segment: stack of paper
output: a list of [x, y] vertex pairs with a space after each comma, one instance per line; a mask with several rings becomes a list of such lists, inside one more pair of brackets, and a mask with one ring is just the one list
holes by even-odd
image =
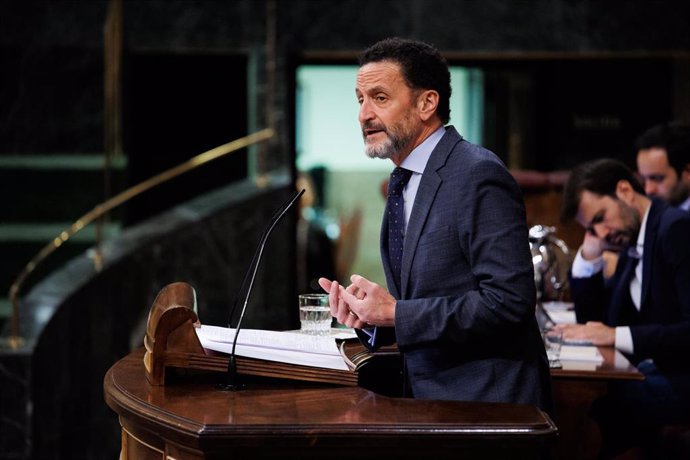
[[599, 363], [603, 362], [603, 358], [596, 346], [579, 346], [563, 345], [560, 354], [560, 360], [565, 361], [583, 361]]

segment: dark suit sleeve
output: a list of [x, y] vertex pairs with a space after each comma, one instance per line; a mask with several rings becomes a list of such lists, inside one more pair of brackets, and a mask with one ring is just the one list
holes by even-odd
[[674, 222], [666, 229], [661, 230], [659, 238], [660, 245], [656, 250], [661, 252], [663, 263], [653, 268], [660, 272], [654, 275], [655, 284], [651, 288], [651, 295], [657, 304], [653, 306], [655, 310], [653, 320], [646, 324], [631, 326], [635, 355], [641, 359], [650, 358], [676, 366], [681, 361], [687, 361], [687, 356], [690, 351], [690, 219], [682, 219]]
[[606, 311], [608, 304], [609, 294], [605, 286], [603, 274], [604, 273], [600, 272], [590, 277], [580, 278], [569, 277], [571, 292], [575, 307], [576, 318], [578, 323], [585, 323], [588, 321], [605, 321]]
[[522, 332], [534, 314], [536, 295], [522, 195], [513, 178], [500, 162], [487, 160], [465, 163], [443, 178], [443, 189], [438, 191], [427, 226], [416, 251], [411, 279], [414, 289], [412, 299], [398, 301], [396, 308], [396, 334], [398, 344], [403, 348], [439, 341], [466, 343], [473, 341], [488, 342], [517, 330], [516, 337], [523, 337]]

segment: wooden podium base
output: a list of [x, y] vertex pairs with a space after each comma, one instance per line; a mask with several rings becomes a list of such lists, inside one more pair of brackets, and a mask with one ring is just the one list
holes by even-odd
[[[293, 459], [371, 459], [394, 458], [398, 460], [426, 458], [442, 459], [481, 458], [542, 459], [557, 431], [551, 419], [536, 407], [512, 404], [417, 400], [387, 396], [356, 384], [368, 375], [374, 383], [390, 379], [394, 364], [381, 375], [363, 370], [381, 368], [370, 364], [378, 361], [353, 350], [347, 357], [365, 363], [348, 374], [345, 385], [337, 375], [329, 382], [328, 373], [303, 370], [255, 360], [238, 359], [238, 369], [243, 375], [256, 376], [242, 391], [225, 391], [217, 385], [228, 365], [228, 356], [211, 356], [201, 346], [194, 329], [199, 320], [194, 312], [195, 292], [187, 283], [174, 283], [164, 288], [158, 295], [150, 312], [144, 349], [138, 350], [116, 363], [104, 377], [105, 402], [118, 414], [122, 430], [121, 460], [244, 459], [270, 458]], [[174, 381], [166, 373], [178, 368], [189, 374], [200, 371], [193, 379], [189, 375]]]
[[244, 391], [222, 391], [212, 382], [186, 379], [164, 386], [150, 384], [145, 376], [143, 349], [134, 352], [114, 365], [104, 377], [104, 391], [107, 404], [118, 414], [122, 430], [122, 460], [253, 459], [271, 458], [290, 459], [375, 459], [394, 458], [398, 460], [484, 458], [541, 459], [558, 432], [548, 416], [535, 407], [512, 404], [417, 400], [384, 396], [357, 386], [341, 386], [286, 380], [249, 384]]

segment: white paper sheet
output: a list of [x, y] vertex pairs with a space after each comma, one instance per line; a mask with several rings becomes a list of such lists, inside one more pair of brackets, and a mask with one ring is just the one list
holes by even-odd
[[[296, 332], [287, 332], [247, 329], [242, 329], [239, 333], [235, 351], [236, 355], [246, 357], [316, 367], [340, 370], [348, 370], [336, 344], [335, 338], [340, 337], [344, 338], [353, 336], [348, 331], [328, 336], [312, 336]], [[195, 330], [202, 346], [208, 349], [228, 354], [232, 353], [232, 346], [235, 335], [235, 329], [203, 325]]]

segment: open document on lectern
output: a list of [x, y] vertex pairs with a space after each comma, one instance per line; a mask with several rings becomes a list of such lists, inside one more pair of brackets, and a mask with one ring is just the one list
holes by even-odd
[[[353, 333], [347, 330], [342, 333], [328, 336], [313, 336], [296, 332], [287, 332], [249, 329], [241, 329], [238, 336], [235, 354], [243, 357], [337, 370], [349, 370], [336, 341], [339, 337], [343, 339], [355, 337]], [[231, 328], [203, 325], [196, 330], [202, 346], [207, 349], [227, 354], [231, 354], [236, 330]]]

